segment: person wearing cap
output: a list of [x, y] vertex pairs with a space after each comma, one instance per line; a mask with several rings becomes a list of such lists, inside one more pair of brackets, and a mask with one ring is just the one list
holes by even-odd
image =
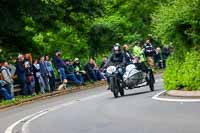
[[74, 67], [72, 61], [71, 61], [68, 59], [66, 59], [65, 62], [66, 66], [65, 67], [65, 71], [67, 79], [68, 80], [75, 84], [76, 85], [82, 85], [83, 83], [83, 81], [79, 81], [76, 76], [75, 74]]
[[75, 58], [74, 60], [73, 67], [74, 65], [75, 75], [79, 81], [83, 82], [89, 79], [85, 71], [82, 69], [79, 58]]
[[65, 68], [64, 70], [65, 66], [65, 63], [63, 59], [61, 57], [61, 52], [58, 50], [56, 50], [55, 57], [54, 55], [53, 60], [55, 67], [59, 73], [60, 75], [61, 82], [63, 83], [67, 81], [66, 79]]

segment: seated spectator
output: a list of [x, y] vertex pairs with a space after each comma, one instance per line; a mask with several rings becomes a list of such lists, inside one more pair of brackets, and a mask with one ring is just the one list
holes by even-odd
[[12, 98], [13, 98], [9, 92], [4, 86], [6, 84], [5, 81], [4, 81], [0, 79], [0, 92], [5, 100], [12, 100]]
[[99, 81], [103, 79], [103, 77], [100, 72], [97, 65], [96, 65], [95, 61], [91, 58], [90, 58], [88, 63], [85, 65], [85, 68], [86, 74], [87, 72], [91, 80], [92, 79], [94, 81]]
[[103, 71], [105, 63], [106, 64], [108, 60], [108, 58], [106, 57], [104, 57], [102, 62], [100, 66], [100, 70]]
[[49, 82], [51, 91], [54, 91], [56, 88], [55, 80], [55, 76], [51, 61], [50, 62], [49, 57], [47, 54], [45, 57], [45, 62], [47, 66], [47, 69], [49, 78]]
[[108, 60], [108, 58], [106, 57], [104, 57], [102, 62], [100, 66], [100, 71], [104, 79], [106, 79], [106, 69], [104, 67]]
[[27, 94], [28, 96], [28, 92], [26, 78], [25, 71], [24, 60], [24, 56], [23, 55], [19, 55], [16, 62], [16, 72], [18, 79], [19, 79], [22, 91], [22, 95], [26, 96]]
[[2, 61], [2, 63], [1, 70], [0, 70], [2, 75], [2, 79], [5, 83], [4, 88], [6, 88], [12, 97], [14, 97], [14, 87], [13, 82], [15, 81], [13, 81], [9, 66], [8, 62], [6, 61]]
[[37, 59], [35, 61], [34, 59], [33, 65], [33, 69], [35, 81], [35, 90], [38, 95], [39, 93], [44, 94], [45, 92], [45, 84], [43, 78], [41, 74], [40, 65]]
[[62, 83], [67, 82], [66, 80], [65, 69], [64, 71], [65, 65], [65, 64], [62, 58], [61, 57], [61, 52], [58, 50], [57, 49], [54, 58], [53, 56], [53, 61], [56, 68], [60, 75], [61, 81]]
[[76, 77], [77, 77], [77, 79], [83, 82], [85, 82], [89, 80], [89, 78], [85, 71], [83, 70], [80, 63], [80, 60], [77, 58], [76, 57], [73, 63], [74, 68]]
[[67, 79], [68, 80], [72, 82], [77, 85], [80, 85], [84, 82], [81, 80], [77, 79], [76, 75], [75, 74], [73, 63], [73, 62], [69, 60], [65, 60], [65, 65], [66, 63], [65, 70], [65, 71]]

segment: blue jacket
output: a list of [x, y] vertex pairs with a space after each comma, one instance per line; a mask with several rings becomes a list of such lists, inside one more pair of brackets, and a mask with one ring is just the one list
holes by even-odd
[[65, 63], [64, 62], [59, 56], [54, 56], [53, 61], [56, 68], [57, 69], [64, 68], [65, 67]]

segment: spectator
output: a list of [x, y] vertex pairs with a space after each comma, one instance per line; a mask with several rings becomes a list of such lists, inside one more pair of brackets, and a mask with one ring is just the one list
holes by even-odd
[[49, 77], [49, 73], [47, 69], [47, 63], [46, 65], [44, 58], [45, 60], [44, 56], [40, 56], [40, 60], [39, 65], [40, 63], [40, 69], [41, 75], [44, 81], [45, 85], [45, 91], [50, 92]]
[[133, 57], [131, 53], [129, 52], [129, 48], [127, 44], [126, 43], [123, 47], [123, 54], [125, 59], [126, 65], [132, 64], [133, 63], [132, 60], [133, 62]]
[[24, 61], [25, 63], [28, 62], [30, 66], [31, 63], [32, 65], [32, 55], [29, 53], [28, 53], [24, 55]]
[[75, 75], [79, 81], [84, 82], [89, 80], [89, 78], [85, 71], [83, 70], [82, 69], [79, 58], [75, 58], [73, 65], [75, 70]]
[[100, 66], [100, 70], [104, 71], [101, 69], [104, 69], [104, 65], [107, 63], [108, 59], [107, 57], [104, 57], [102, 62]]
[[153, 68], [155, 67], [154, 58], [153, 57], [155, 53], [155, 51], [149, 39], [145, 41], [147, 42], [144, 44], [144, 53], [147, 59], [147, 63]]
[[66, 60], [65, 62], [66, 66], [65, 67], [65, 71], [67, 79], [68, 80], [76, 84], [76, 85], [80, 85], [84, 82], [82, 81], [77, 79], [77, 77], [75, 75], [74, 67], [72, 61]]
[[34, 78], [32, 65], [27, 61], [24, 63], [25, 69], [25, 73], [27, 86], [27, 90], [26, 94], [28, 94], [32, 95], [35, 91], [35, 82]]
[[25, 71], [24, 60], [24, 56], [23, 55], [19, 55], [16, 62], [16, 72], [18, 79], [19, 79], [22, 91], [22, 95], [24, 95], [24, 96], [28, 94], [27, 86], [26, 79]]
[[37, 59], [35, 61], [34, 59], [33, 65], [33, 69], [35, 80], [35, 89], [37, 94], [41, 93], [44, 94], [45, 92], [45, 84], [43, 78], [41, 74], [40, 65]]
[[92, 79], [94, 81], [99, 81], [103, 79], [103, 77], [100, 72], [95, 62], [91, 57], [88, 62], [85, 66], [85, 70], [88, 74], [91, 80]]
[[54, 64], [56, 68], [60, 75], [61, 81], [62, 83], [66, 82], [66, 77], [65, 71], [64, 67], [65, 69], [65, 64], [62, 58], [61, 57], [61, 52], [58, 50], [57, 50], [53, 59]]
[[13, 82], [14, 82], [12, 78], [11, 71], [10, 73], [9, 65], [7, 61], [2, 61], [2, 65], [1, 69], [2, 79], [5, 83], [4, 87], [6, 88], [12, 97], [14, 97], [14, 89]]
[[163, 63], [161, 55], [161, 50], [158, 46], [156, 49], [156, 53], [154, 57], [155, 61], [157, 67], [161, 69], [163, 68]]
[[5, 85], [5, 81], [4, 81], [0, 79], [0, 93], [4, 96], [2, 97], [6, 100], [12, 100], [13, 97], [12, 97], [8, 91], [4, 86]]
[[56, 88], [55, 80], [55, 76], [51, 61], [50, 62], [49, 57], [47, 54], [45, 57], [45, 62], [47, 66], [48, 76], [49, 74], [49, 79], [50, 87], [51, 91], [54, 91]]
[[137, 59], [134, 61], [138, 62], [136, 61], [138, 58], [140, 62], [144, 62], [145, 60], [143, 51], [141, 47], [141, 43], [140, 42], [136, 42], [136, 44], [133, 48], [133, 54], [135, 59]]
[[163, 68], [167, 67], [166, 66], [166, 61], [169, 55], [170, 55], [170, 51], [168, 47], [166, 45], [165, 48], [164, 46], [162, 50], [163, 64]]

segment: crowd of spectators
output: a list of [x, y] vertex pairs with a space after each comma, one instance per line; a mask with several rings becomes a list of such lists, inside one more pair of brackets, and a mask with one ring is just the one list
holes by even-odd
[[[31, 54], [21, 54], [18, 56], [14, 65], [9, 64], [8, 61], [2, 60], [0, 63], [0, 93], [5, 100], [9, 100], [15, 98], [14, 91], [14, 85], [16, 80], [20, 85], [21, 91], [21, 95], [24, 96], [42, 94], [52, 92], [56, 90], [56, 82], [68, 84], [78, 85], [83, 85], [87, 82], [94, 82], [103, 80], [107, 80], [99, 69], [94, 59], [90, 58], [85, 66], [82, 67], [79, 58], [71, 59], [62, 59], [61, 52], [57, 50], [51, 60], [48, 55], [42, 55], [37, 58], [33, 59]], [[60, 78], [56, 78], [55, 73], [56, 71]]]
[[[99, 68], [98, 66], [93, 58], [90, 58], [87, 63], [83, 67], [81, 64], [79, 58], [71, 59], [63, 59], [59, 50], [56, 50], [55, 55], [51, 58], [47, 55], [43, 55], [33, 59], [31, 54], [18, 55], [14, 65], [10, 64], [5, 60], [0, 61], [0, 94], [4, 99], [9, 100], [15, 97], [14, 85], [17, 80], [20, 85], [21, 91], [21, 95], [24, 96], [42, 94], [52, 92], [56, 90], [56, 83], [58, 82], [66, 84], [70, 84], [79, 86], [84, 84], [89, 81], [95, 82], [97, 81], [106, 80], [104, 65], [105, 65], [108, 59], [107, 57], [103, 57], [102, 63]], [[156, 68], [162, 69], [166, 67], [166, 62], [168, 55], [169, 57], [170, 52], [169, 48], [165, 47], [161, 49], [160, 47], [154, 48], [149, 39], [142, 45], [138, 43], [134, 46], [132, 54], [128, 49], [128, 45], [124, 45], [124, 50], [125, 56], [131, 56], [131, 58], [135, 58], [135, 57], [139, 58], [142, 63], [146, 59], [149, 65], [153, 68], [158, 67]]]

